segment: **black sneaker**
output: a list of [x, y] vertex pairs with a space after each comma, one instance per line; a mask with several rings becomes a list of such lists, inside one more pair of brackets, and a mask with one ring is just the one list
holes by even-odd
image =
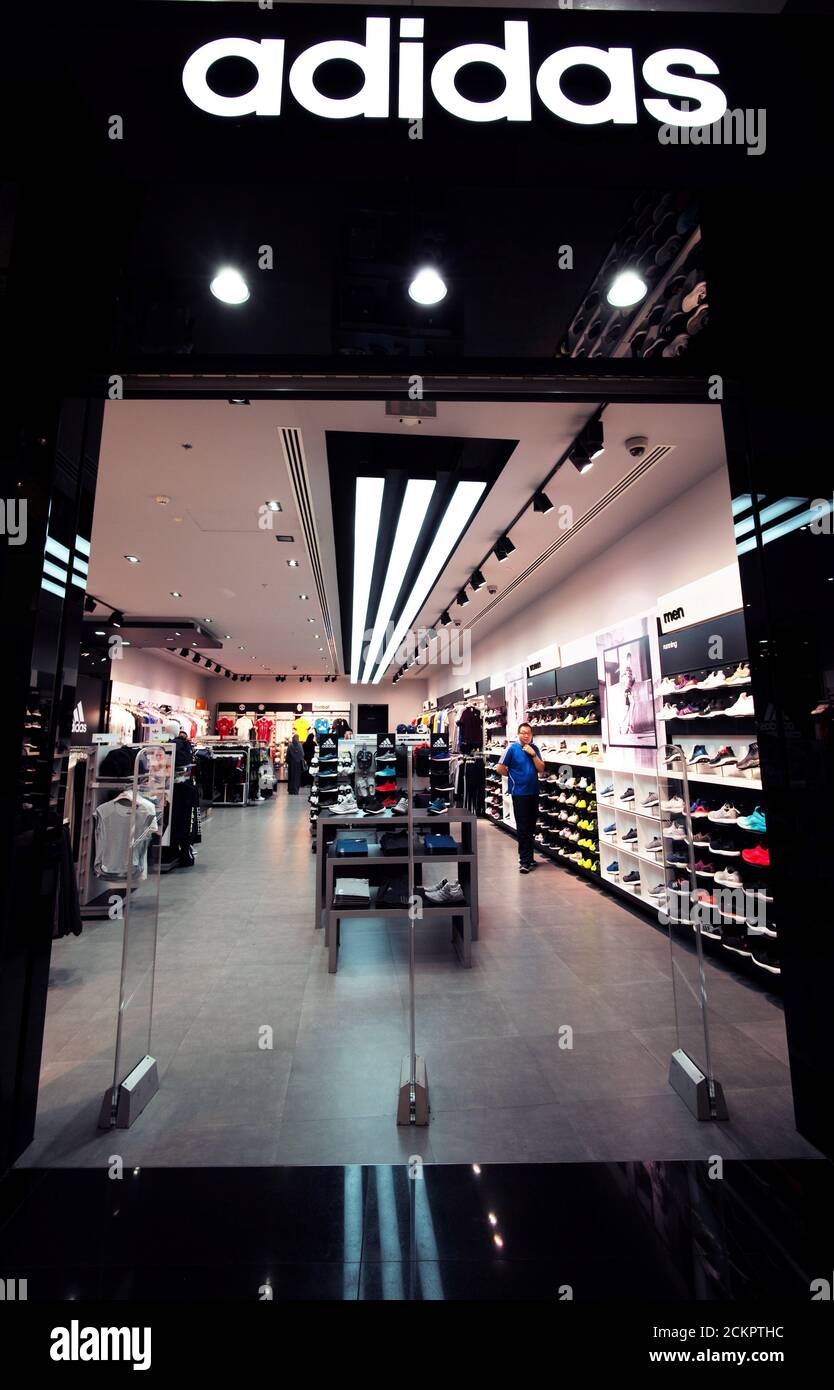
[[726, 837], [713, 837], [708, 840], [709, 848], [713, 853], [728, 857], [739, 857], [741, 852], [739, 846], [730, 839]]
[[621, 802], [635, 801], [635, 792], [633, 787], [628, 787], [622, 794], [620, 798]]
[[773, 939], [766, 936], [757, 936], [750, 941], [750, 954], [754, 963], [760, 968], [770, 973], [781, 974], [780, 956], [777, 942]]
[[758, 744], [754, 742], [749, 745], [747, 753], [737, 764], [737, 769], [740, 771], [759, 769], [760, 765], [759, 758]]
[[709, 760], [709, 766], [716, 768], [737, 764], [737, 758], [732, 747], [726, 746], [721, 748], [717, 754]]
[[525, 874], [530, 873], [530, 866], [526, 864], [519, 864], [519, 872]]
[[639, 871], [633, 870], [623, 876], [621, 880], [623, 884], [631, 886], [639, 885], [640, 879]]
[[751, 953], [751, 947], [748, 941], [745, 923], [732, 922], [726, 918], [722, 918], [721, 935], [722, 946], [732, 953], [749, 957]]

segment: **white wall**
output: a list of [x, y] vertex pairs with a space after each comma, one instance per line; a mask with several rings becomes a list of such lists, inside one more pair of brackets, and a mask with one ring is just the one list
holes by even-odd
[[262, 702], [267, 703], [299, 702], [304, 703], [334, 700], [356, 704], [388, 704], [389, 726], [394, 729], [399, 722], [408, 723], [422, 712], [422, 703], [427, 699], [427, 682], [417, 680], [400, 682], [395, 686], [384, 682], [378, 685], [351, 685], [348, 679], [325, 684], [322, 679], [301, 683], [291, 673], [284, 682], [278, 683], [272, 678], [253, 677], [250, 683], [243, 684], [224, 678], [209, 679], [209, 705], [215, 718], [217, 702], [244, 702], [249, 706]]
[[177, 696], [204, 698], [210, 702], [213, 693], [210, 680], [199, 672], [193, 663], [179, 660], [175, 663], [156, 656], [153, 652], [136, 648], [123, 648], [122, 658], [111, 663], [111, 678], [115, 681], [157, 690]]
[[[466, 684], [525, 662], [529, 656], [549, 644], [564, 645], [655, 606], [659, 596], [736, 562], [728, 477], [723, 465], [646, 521], [555, 588], [538, 595], [480, 641], [476, 627], [472, 635], [471, 674], [464, 677]], [[432, 674], [429, 684], [431, 697], [449, 688], [448, 673]]]

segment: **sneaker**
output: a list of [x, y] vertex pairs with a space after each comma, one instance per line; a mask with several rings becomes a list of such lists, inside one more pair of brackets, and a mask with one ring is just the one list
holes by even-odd
[[690, 817], [699, 818], [709, 817], [710, 813], [710, 809], [708, 803], [701, 799], [696, 799], [692, 804], [690, 808]]
[[710, 848], [710, 837], [708, 832], [706, 830], [693, 832], [692, 842], [695, 847], [700, 846], [706, 848]]
[[666, 696], [675, 693], [677, 688], [674, 678], [668, 676], [661, 679], [659, 683], [657, 693], [661, 696]]
[[769, 886], [762, 882], [758, 882], [748, 881], [745, 885], [745, 894], [747, 898], [756, 903], [761, 902], [772, 903], [773, 899], [769, 890]]
[[721, 941], [724, 948], [736, 954], [749, 957], [751, 953], [751, 948], [747, 938], [746, 928], [743, 923], [736, 923], [726, 918], [721, 927]]
[[667, 891], [665, 885], [661, 883], [650, 887], [648, 891], [650, 897], [658, 902], [665, 902], [667, 897]]
[[640, 882], [640, 875], [638, 870], [632, 870], [624, 875], [621, 880], [624, 885], [631, 886], [639, 886]]
[[759, 937], [750, 942], [750, 954], [755, 965], [770, 973], [781, 974], [780, 956], [778, 946], [775, 940]]
[[666, 863], [671, 866], [688, 869], [689, 865], [688, 856], [680, 850], [674, 850], [666, 857]]
[[621, 802], [633, 802], [635, 799], [635, 792], [633, 787], [628, 787], [622, 794], [620, 798]]
[[588, 757], [599, 757], [601, 752], [599, 744], [593, 743], [590, 747]]
[[392, 780], [384, 782], [377, 783], [376, 789], [377, 793], [382, 794], [394, 792], [398, 790], [396, 782]]
[[674, 822], [667, 827], [665, 827], [663, 833], [665, 838], [676, 840], [684, 840], [688, 839], [685, 824], [678, 822]]
[[615, 823], [612, 824], [604, 828], [603, 833], [607, 836], [614, 838], [616, 838], [617, 832], [617, 828]]
[[721, 748], [717, 754], [709, 760], [709, 766], [715, 768], [737, 764], [737, 758], [732, 747], [726, 746]]
[[612, 784], [610, 784], [603, 788], [602, 788], [598, 794], [601, 797], [612, 797], [614, 793], [614, 788]]
[[589, 748], [587, 742], [583, 740], [577, 750], [576, 755], [586, 757], [589, 755]]
[[621, 843], [626, 844], [631, 844], [636, 842], [638, 837], [636, 828], [632, 827], [624, 833], [621, 839]]
[[667, 766], [673, 764], [681, 759], [681, 751], [677, 746], [671, 745], [667, 745], [664, 750], [664, 761]]
[[642, 807], [647, 810], [655, 808], [659, 806], [659, 797], [655, 792], [651, 792], [642, 803]]
[[685, 811], [685, 804], [683, 800], [680, 796], [674, 796], [669, 799], [661, 803], [661, 810], [682, 813]]
[[679, 717], [679, 712], [678, 707], [670, 703], [666, 703], [658, 713], [656, 717], [660, 720], [669, 720]]
[[760, 844], [750, 849], [744, 849], [742, 852], [742, 857], [745, 862], [763, 867], [769, 867], [770, 863], [769, 852], [765, 846]]
[[746, 754], [737, 762], [737, 771], [758, 770], [760, 766], [758, 746], [757, 742], [752, 742], [749, 746]]
[[709, 839], [709, 848], [711, 852], [726, 857], [738, 857], [741, 851], [731, 839], [724, 837], [713, 837]]
[[709, 754], [707, 752], [705, 745], [695, 745], [687, 761], [687, 765], [691, 767], [703, 764], [708, 764], [710, 760]]
[[726, 680], [726, 685], [741, 685], [750, 683], [751, 675], [749, 665], [745, 662], [738, 664], [735, 670]]
[[526, 864], [519, 864], [519, 872], [525, 874], [530, 873], [530, 866]]
[[428, 814], [436, 815], [448, 812], [450, 807], [448, 802], [441, 798], [432, 798], [427, 809]]
[[752, 696], [748, 694], [741, 694], [735, 702], [724, 711], [728, 717], [753, 717], [755, 713], [755, 708]]
[[750, 816], [739, 816], [737, 822], [738, 826], [745, 830], [761, 834], [766, 833], [766, 818], [764, 810], [761, 806], [757, 806]]
[[715, 865], [709, 861], [698, 860], [694, 866], [696, 876], [708, 878], [714, 878], [716, 872]]
[[407, 814], [408, 810], [408, 798], [404, 795], [396, 802], [392, 808], [395, 814]]
[[359, 808], [354, 796], [351, 793], [351, 796], [342, 798], [330, 808], [333, 815], [342, 816], [362, 817], [365, 813]]
[[619, 865], [617, 861], [612, 861], [606, 868], [605, 872], [611, 876], [619, 876]]
[[709, 673], [706, 677], [697, 683], [697, 688], [701, 690], [711, 690], [723, 686], [727, 683], [727, 679], [722, 668], [717, 668]]
[[731, 889], [739, 889], [743, 887], [743, 882], [740, 873], [735, 869], [727, 867], [718, 870], [714, 876], [716, 884]]
[[711, 822], [734, 824], [738, 822], [740, 814], [737, 808], [730, 803], [726, 803], [718, 809], [708, 812], [708, 817]]
[[646, 852], [656, 853], [661, 851], [663, 847], [662, 841], [656, 836], [644, 846]]
[[683, 719], [691, 719], [700, 717], [704, 714], [707, 707], [691, 702], [684, 702], [676, 711], [677, 717]]
[[424, 889], [424, 897], [427, 901], [440, 905], [447, 903], [460, 903], [465, 902], [465, 897], [461, 886], [458, 881], [450, 882], [444, 879], [440, 883]]

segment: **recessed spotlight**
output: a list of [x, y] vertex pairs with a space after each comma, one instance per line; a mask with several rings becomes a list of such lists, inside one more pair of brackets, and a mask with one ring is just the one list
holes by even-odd
[[179, 591], [169, 591], [171, 596], [175, 598], [181, 598], [183, 594]]
[[408, 292], [410, 298], [417, 304], [429, 306], [439, 303], [446, 297], [447, 287], [443, 279], [433, 267], [424, 267], [419, 270], [409, 285]]
[[239, 645], [238, 649], [242, 651], [245, 651], [246, 649], [245, 645]]
[[314, 618], [307, 618], [306, 620], [308, 624], [314, 624], [315, 620]]
[[193, 640], [192, 644], [193, 648], [197, 646], [197, 642]]
[[[299, 599], [303, 601], [308, 600], [309, 596], [310, 595], [304, 594], [303, 593], [298, 595]], [[314, 620], [309, 620], [312, 621]]]
[[110, 622], [113, 627], [120, 628], [124, 620], [124, 616], [120, 610], [113, 610], [111, 614]]
[[175, 523], [181, 523], [185, 520], [183, 516], [175, 516], [173, 519]]
[[162, 505], [166, 505], [170, 503], [170, 497], [165, 495], [156, 495], [154, 499], [157, 504]]
[[319, 640], [320, 636], [320, 634], [314, 634], [314, 638], [315, 640]]
[[140, 563], [140, 558], [136, 556], [132, 555], [124, 555], [124, 557], [129, 563], [134, 564]]
[[647, 283], [634, 270], [625, 270], [616, 276], [609, 287], [606, 296], [610, 305], [620, 308], [633, 306], [641, 301], [647, 293]]
[[224, 303], [235, 305], [246, 302], [250, 296], [249, 288], [240, 272], [232, 267], [223, 267], [213, 278], [210, 283], [210, 289], [215, 298]]
[[106, 635], [106, 631], [104, 630], [95, 630], [93, 635], [100, 636], [104, 636]]
[[201, 621], [209, 623], [213, 621], [214, 620], [210, 617], [202, 617]]
[[193, 444], [190, 442], [182, 442], [180, 446], [182, 448], [185, 450], [190, 450], [193, 448]]
[[181, 637], [181, 633], [179, 631], [175, 631], [174, 636], [177, 637]]
[[286, 563], [289, 567], [294, 568], [299, 567], [299, 561], [296, 559], [288, 559]]
[[232, 635], [230, 634], [225, 634], [224, 636], [224, 640], [231, 640]]
[[280, 502], [276, 500], [266, 500], [265, 505], [270, 512], [278, 512], [282, 511], [282, 506]]

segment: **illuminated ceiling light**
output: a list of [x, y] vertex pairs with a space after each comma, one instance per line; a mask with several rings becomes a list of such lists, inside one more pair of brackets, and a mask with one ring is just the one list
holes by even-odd
[[412, 480], [407, 484], [402, 502], [372, 636], [367, 650], [362, 680], [367, 682], [388, 630], [396, 601], [409, 566], [430, 504], [436, 488], [436, 480]]
[[379, 663], [372, 683], [380, 681], [393, 655], [426, 599], [457, 544], [486, 488], [486, 482], [473, 480], [458, 483], [387, 647]]
[[276, 500], [267, 500], [264, 504], [270, 512], [282, 512], [282, 504]]
[[494, 554], [499, 561], [504, 561], [514, 552], [516, 548], [507, 535], [499, 537], [494, 547]]
[[408, 289], [409, 297], [417, 304], [429, 306], [439, 303], [446, 297], [447, 287], [443, 279], [433, 267], [424, 267], [419, 270], [411, 282]]
[[608, 289], [606, 296], [609, 304], [617, 308], [630, 307], [640, 302], [645, 296], [647, 292], [647, 284], [634, 270], [626, 270], [619, 273], [614, 279]]
[[210, 283], [210, 289], [215, 298], [226, 304], [236, 305], [246, 302], [250, 296], [250, 291], [242, 275], [234, 267], [223, 267], [213, 278]]
[[570, 461], [580, 474], [586, 473], [592, 469], [594, 465], [594, 461], [588, 450], [581, 441], [581, 435], [580, 440], [573, 447], [569, 455]]
[[604, 451], [604, 429], [601, 417], [595, 417], [586, 424], [579, 437], [579, 441], [588, 457], [593, 460], [600, 456]]
[[224, 634], [224, 640], [231, 640], [232, 635], [230, 634]]
[[384, 478], [358, 477], [356, 481], [354, 520], [354, 561], [351, 640], [351, 683], [358, 683], [363, 641], [366, 628], [367, 607], [378, 538], [380, 516], [384, 487]]
[[170, 497], [165, 495], [156, 495], [154, 499], [157, 504], [162, 505], [166, 505], [170, 503]]
[[535, 493], [532, 501], [533, 511], [542, 514], [546, 514], [553, 509], [553, 503], [542, 490], [540, 490]]
[[175, 598], [181, 598], [183, 594], [179, 591], [169, 591], [171, 596]]
[[299, 567], [299, 561], [296, 559], [288, 559], [286, 563], [289, 567], [294, 568]]
[[[298, 595], [299, 600], [305, 601], [309, 599], [309, 595], [303, 593]], [[312, 621], [314, 620], [309, 620]]]
[[121, 627], [124, 621], [124, 614], [119, 610], [113, 610], [110, 619], [111, 625], [117, 628]]
[[308, 624], [314, 624], [315, 620], [314, 618], [307, 618], [306, 620]]
[[95, 630], [93, 635], [100, 636], [104, 636], [106, 635], [106, 631], [104, 630]]
[[200, 620], [207, 623], [213, 622], [212, 621], [214, 620], [210, 617], [204, 617]]
[[134, 555], [124, 555], [125, 560], [132, 564], [140, 563], [140, 558]]

